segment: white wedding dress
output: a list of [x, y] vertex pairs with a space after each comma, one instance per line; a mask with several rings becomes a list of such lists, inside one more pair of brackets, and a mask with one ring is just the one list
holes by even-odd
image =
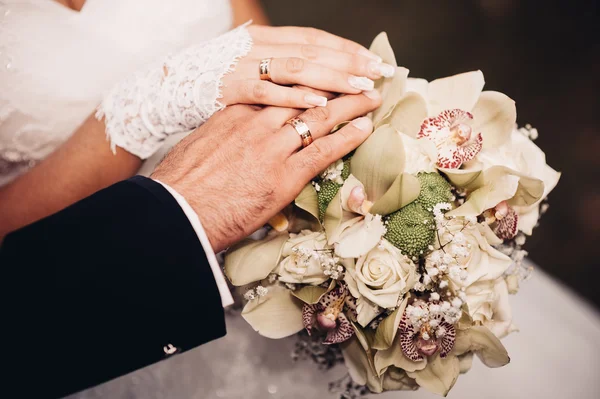
[[[126, 75], [162, 55], [220, 34], [230, 29], [232, 21], [229, 0], [88, 0], [79, 14], [51, 0], [0, 0], [0, 185], [7, 183], [47, 156], [66, 140], [100, 103], [103, 94]], [[449, 398], [600, 398], [600, 380], [596, 377], [600, 366], [600, 317], [570, 292], [537, 270], [532, 279], [524, 284], [518, 296], [513, 297], [514, 321], [522, 331], [506, 338], [505, 343], [513, 362], [501, 370], [487, 369], [477, 362], [470, 373], [460, 378]], [[268, 398], [336, 398], [327, 392], [327, 382], [337, 379], [346, 371], [340, 366], [324, 374], [308, 361], [293, 363], [290, 356], [295, 338], [272, 341], [257, 335], [241, 318], [230, 315], [227, 320], [228, 334], [225, 338], [72, 396], [72, 399], [233, 398], [263, 399]], [[399, 392], [384, 394], [380, 398], [432, 398], [437, 397], [422, 390], [417, 392]], [[156, 154], [144, 164], [143, 172], [151, 171], [161, 154]], [[163, 147], [162, 153], [181, 138], [182, 134], [171, 137]], [[31, 383], [35, 385], [36, 361], [31, 358], [32, 372]]]
[[[0, 0], [0, 186], [7, 183], [47, 156], [68, 139], [81, 123], [93, 113], [107, 91], [131, 73], [168, 54], [217, 36], [231, 29], [232, 18], [229, 0], [87, 0], [81, 12], [73, 11], [52, 0]], [[161, 150], [145, 163], [140, 173], [148, 174], [166, 151], [184, 135], [179, 134], [170, 137]]]

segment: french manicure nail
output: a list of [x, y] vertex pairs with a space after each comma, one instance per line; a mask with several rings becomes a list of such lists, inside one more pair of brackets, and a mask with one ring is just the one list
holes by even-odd
[[316, 106], [321, 106], [323, 107], [327, 105], [327, 98], [322, 96], [320, 96], [313, 94], [306, 94], [304, 97], [305, 102], [308, 104]]
[[359, 48], [358, 54], [372, 59], [378, 62], [381, 62], [382, 60], [383, 59], [379, 56], [366, 49], [362, 48], [360, 50]]
[[372, 90], [374, 87], [374, 81], [365, 77], [351, 76], [350, 76], [348, 80], [349, 84], [353, 87], [359, 90], [366, 91]]
[[369, 91], [364, 91], [363, 94], [369, 98], [373, 100], [378, 100], [381, 98], [381, 94], [376, 90], [371, 90]]
[[352, 121], [352, 125], [353, 125], [357, 128], [362, 131], [369, 132], [371, 131], [373, 126], [371, 121], [370, 118], [366, 117], [361, 117]]
[[368, 65], [369, 71], [374, 74], [380, 76], [386, 77], [387, 78], [392, 77], [395, 73], [395, 68], [391, 65], [383, 63], [371, 61]]

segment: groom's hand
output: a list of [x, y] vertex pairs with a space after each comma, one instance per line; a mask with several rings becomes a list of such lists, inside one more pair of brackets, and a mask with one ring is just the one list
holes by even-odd
[[[326, 107], [312, 108], [302, 113], [296, 109], [272, 107], [260, 108], [243, 105], [231, 106], [213, 116], [210, 120], [179, 143], [167, 156], [157, 168], [151, 177], [167, 184], [183, 195], [198, 215], [215, 252], [222, 250], [256, 230], [293, 200], [310, 180], [328, 166], [360, 145], [372, 132], [372, 123], [367, 117], [357, 118], [380, 106], [381, 100], [379, 93], [374, 91], [355, 95], [348, 95], [329, 101]], [[300, 117], [309, 127], [315, 142], [303, 149], [300, 137], [293, 127], [284, 122], [295, 116]], [[333, 135], [328, 133], [337, 123], [356, 119]]]

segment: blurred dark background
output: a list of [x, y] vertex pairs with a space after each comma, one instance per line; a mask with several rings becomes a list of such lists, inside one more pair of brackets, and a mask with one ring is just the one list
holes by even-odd
[[520, 126], [530, 122], [541, 133], [536, 143], [546, 152], [548, 164], [564, 173], [558, 187], [550, 194], [550, 208], [527, 245], [532, 260], [541, 268], [573, 288], [579, 294], [600, 307], [600, 147], [600, 34], [599, 1], [509, 0], [262, 0], [273, 25], [314, 26], [351, 39], [367, 46], [380, 31], [386, 31], [393, 47], [399, 64], [410, 69], [410, 76], [432, 79], [481, 68], [486, 78], [486, 89], [504, 92], [516, 101]]

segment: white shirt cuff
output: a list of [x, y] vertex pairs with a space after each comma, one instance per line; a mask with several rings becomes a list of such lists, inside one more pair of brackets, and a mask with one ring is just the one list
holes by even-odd
[[199, 217], [182, 195], [181, 195], [168, 185], [160, 181], [156, 180], [155, 181], [163, 186], [174, 198], [180, 206], [195, 231], [204, 250], [215, 279], [221, 299], [223, 308], [232, 305], [234, 301], [213, 249], [201, 224]]

